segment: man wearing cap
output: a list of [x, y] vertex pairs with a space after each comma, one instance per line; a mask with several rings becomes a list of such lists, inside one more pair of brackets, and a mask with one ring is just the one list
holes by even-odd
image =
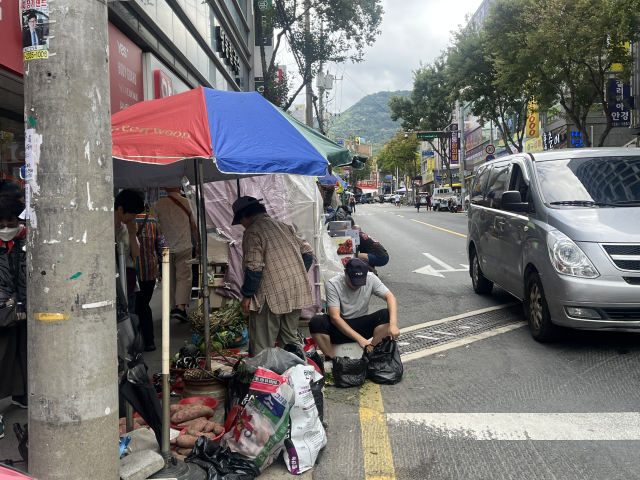
[[242, 307], [243, 312], [249, 314], [249, 350], [253, 357], [265, 349], [274, 347], [276, 340], [281, 348], [289, 344], [300, 345], [297, 332], [302, 308], [312, 306], [314, 302], [307, 274], [313, 260], [313, 250], [305, 240], [297, 236], [295, 230], [291, 226], [271, 218], [266, 212], [265, 206], [257, 198], [245, 196], [235, 201], [232, 207], [234, 215], [232, 225], [241, 224], [245, 229], [243, 237], [243, 263], [244, 281], [241, 291], [243, 296]]
[[[334, 277], [325, 284], [326, 292], [326, 301], [329, 313], [316, 315], [310, 321], [309, 328], [312, 336], [324, 354], [327, 361], [335, 357], [330, 344], [339, 344], [357, 342], [361, 348], [371, 350], [373, 345], [378, 344], [383, 338], [390, 336], [395, 340], [399, 335], [397, 324], [397, 305], [396, 298], [380, 280], [377, 276], [369, 272], [369, 266], [364, 260], [355, 258], [347, 262], [344, 274]], [[369, 301], [372, 294], [387, 301], [387, 308], [368, 314]]]

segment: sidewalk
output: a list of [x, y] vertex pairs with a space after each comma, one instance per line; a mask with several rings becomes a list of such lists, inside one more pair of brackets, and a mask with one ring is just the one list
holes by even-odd
[[[11, 459], [15, 461], [22, 460], [17, 448], [18, 442], [13, 431], [13, 423], [25, 424], [28, 420], [28, 410], [11, 405], [11, 398], [0, 400], [0, 415], [4, 415], [5, 437], [0, 440], [0, 460]], [[148, 373], [150, 377], [154, 374], [161, 372], [162, 360], [161, 344], [162, 336], [161, 284], [157, 284], [151, 303], [154, 320], [154, 330], [155, 342], [157, 349], [153, 352], [145, 352], [143, 356], [149, 369]], [[176, 320], [170, 320], [170, 352], [171, 356], [175, 355], [183, 345], [185, 341], [191, 344], [192, 333], [188, 322], [180, 323]], [[293, 478], [294, 476], [289, 473], [282, 456], [258, 478], [267, 480], [285, 478]], [[303, 480], [312, 480], [312, 470], [295, 477]], [[26, 473], [27, 469], [26, 463], [19, 463], [14, 467]], [[191, 300], [192, 309], [197, 306], [197, 300]], [[301, 331], [308, 335], [307, 327], [301, 327]], [[180, 397], [172, 397], [172, 403], [176, 403]]]

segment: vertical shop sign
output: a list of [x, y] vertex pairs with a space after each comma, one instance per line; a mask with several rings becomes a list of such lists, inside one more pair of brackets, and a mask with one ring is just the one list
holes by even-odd
[[457, 123], [452, 125], [452, 130], [454, 130], [452, 134], [450, 142], [451, 153], [451, 157], [450, 166], [459, 166], [459, 134], [454, 131], [459, 129]]
[[633, 106], [631, 103], [630, 86], [628, 83], [624, 83], [616, 79], [611, 79], [609, 85], [609, 98], [610, 114], [613, 127], [626, 127], [630, 126], [630, 111]]
[[109, 23], [109, 48], [110, 78], [111, 90], [110, 94], [111, 100], [111, 114], [115, 113], [141, 101], [144, 99], [142, 71], [142, 50], [111, 23]]
[[533, 138], [537, 138], [539, 135], [539, 115], [536, 102], [529, 102], [528, 109], [529, 115], [527, 119], [526, 130], [526, 138], [532, 139]]
[[0, 44], [2, 47], [0, 50], [0, 65], [22, 75], [23, 70], [22, 39], [22, 20], [20, 12], [20, 3], [15, 0], [0, 0]]
[[21, 15], [22, 27], [23, 62], [36, 59], [45, 59], [49, 58], [49, 11], [48, 0], [22, 0], [22, 11]]
[[155, 99], [164, 98], [172, 96], [174, 92], [172, 83], [172, 79], [160, 70], [155, 70], [154, 75]]

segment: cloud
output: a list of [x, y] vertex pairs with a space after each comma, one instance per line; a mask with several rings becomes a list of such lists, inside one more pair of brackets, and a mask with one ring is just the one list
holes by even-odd
[[[420, 63], [428, 63], [434, 60], [448, 44], [451, 36], [450, 32], [465, 22], [465, 14], [474, 12], [480, 5], [482, 0], [382, 0], [385, 12], [381, 26], [382, 32], [373, 46], [365, 49], [364, 62], [358, 64], [330, 65], [328, 70], [342, 80], [337, 82], [336, 87], [329, 95], [330, 99], [327, 109], [334, 114], [343, 111], [367, 94], [385, 90], [410, 90], [412, 86], [413, 71], [419, 67]], [[293, 59], [284, 54], [283, 59], [286, 63], [293, 63]], [[300, 96], [295, 103], [304, 103], [304, 96]]]

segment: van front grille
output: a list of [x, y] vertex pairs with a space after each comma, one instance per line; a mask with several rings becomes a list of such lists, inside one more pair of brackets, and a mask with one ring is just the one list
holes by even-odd
[[640, 271], [640, 244], [602, 244], [603, 248], [617, 268], [628, 271]]
[[601, 310], [609, 319], [614, 320], [626, 320], [630, 321], [634, 320], [636, 321], [640, 320], [640, 308], [605, 308]]
[[635, 285], [639, 285], [640, 287], [640, 277], [623, 277], [623, 278], [628, 284]]

